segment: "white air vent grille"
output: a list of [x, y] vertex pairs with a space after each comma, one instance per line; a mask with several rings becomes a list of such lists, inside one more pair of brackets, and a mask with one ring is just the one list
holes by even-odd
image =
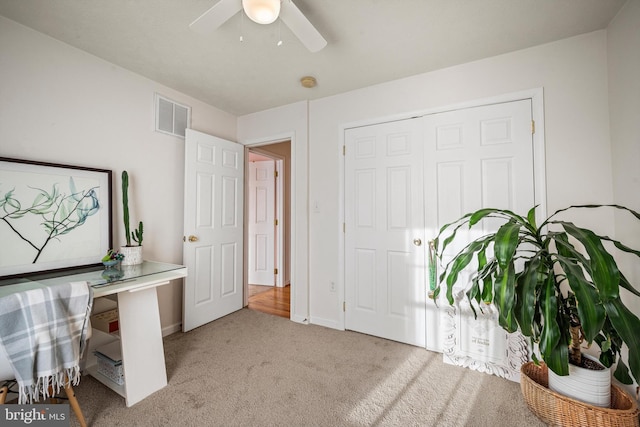
[[190, 121], [191, 107], [179, 104], [161, 95], [155, 94], [155, 119], [155, 131], [173, 135], [181, 138], [185, 138], [185, 129], [190, 127]]

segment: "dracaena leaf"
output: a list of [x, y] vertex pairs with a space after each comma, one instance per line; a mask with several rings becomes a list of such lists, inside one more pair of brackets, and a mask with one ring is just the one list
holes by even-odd
[[469, 224], [469, 228], [476, 224], [484, 218], [492, 214], [498, 212], [499, 214], [500, 210], [499, 209], [495, 209], [490, 208], [486, 209], [482, 209], [475, 212], [470, 216]]
[[532, 208], [531, 208], [527, 214], [527, 220], [533, 229], [535, 229], [537, 228], [536, 224], [535, 213], [535, 209], [539, 206], [537, 205]]
[[516, 316], [522, 333], [526, 336], [532, 336], [534, 332], [533, 326], [534, 318], [538, 302], [536, 297], [539, 293], [539, 289], [544, 283], [544, 277], [542, 276], [546, 270], [539, 257], [535, 256], [528, 264], [522, 275], [519, 275], [516, 286], [516, 295], [517, 299], [516, 310]]
[[[454, 240], [458, 229], [460, 228], [468, 222], [468, 217], [472, 214], [468, 214], [453, 222], [446, 224], [442, 226], [437, 237], [434, 240], [434, 248], [437, 253], [443, 253], [446, 248], [450, 242]], [[444, 232], [451, 229], [454, 224], [453, 230], [449, 236], [443, 240], [443, 244], [441, 250], [439, 247], [440, 242], [442, 239]]]
[[565, 222], [558, 222], [564, 227], [565, 231], [578, 240], [585, 248], [589, 256], [589, 264], [591, 268], [590, 274], [597, 288], [601, 298], [604, 300], [616, 299], [619, 295], [619, 286], [620, 276], [618, 268], [613, 258], [605, 249], [600, 238], [596, 234], [589, 230], [578, 227], [571, 223]]
[[507, 269], [507, 267], [513, 260], [514, 255], [515, 255], [519, 239], [520, 224], [510, 220], [509, 222], [500, 227], [495, 235], [494, 252], [496, 258], [501, 269]]
[[[538, 359], [537, 355], [534, 353], [533, 352], [531, 356], [532, 358], [532, 359], [536, 365], [540, 365], [540, 361]], [[533, 342], [531, 346], [533, 349]]]
[[583, 271], [579, 265], [572, 260], [557, 254], [557, 259], [566, 275], [570, 287], [577, 299], [577, 308], [584, 333], [588, 342], [592, 342], [593, 340], [603, 327], [605, 319], [605, 311], [600, 300], [598, 293], [594, 287], [585, 277]]
[[597, 209], [605, 207], [615, 208], [616, 209], [626, 211], [631, 214], [637, 219], [640, 220], [640, 213], [621, 205], [614, 204], [598, 205], [591, 204], [587, 205], [573, 205], [566, 208], [560, 209], [555, 212], [547, 219], [550, 219], [558, 213], [572, 209], [586, 208], [593, 209]]
[[491, 278], [491, 276], [488, 276], [483, 279], [483, 282], [481, 298], [484, 303], [489, 304], [493, 301], [493, 282]]
[[457, 281], [459, 273], [465, 269], [473, 259], [475, 253], [483, 248], [492, 235], [473, 241], [453, 258], [445, 268], [445, 270], [440, 277], [440, 281], [443, 281], [446, 277], [447, 291], [447, 299], [451, 305], [454, 300], [452, 293], [453, 287]]
[[542, 289], [541, 300], [543, 323], [540, 340], [540, 349], [544, 359], [546, 360], [548, 356], [552, 356], [554, 350], [560, 339], [560, 330], [557, 319], [558, 305], [557, 297], [555, 291], [555, 284], [553, 276], [548, 276]]
[[604, 306], [612, 326], [629, 348], [628, 357], [629, 367], [634, 378], [640, 379], [640, 334], [637, 332], [640, 331], [640, 319], [627, 308], [618, 297], [617, 299], [605, 301]]
[[543, 358], [549, 369], [550, 369], [558, 375], [569, 375], [569, 369], [568, 344], [564, 340], [560, 340], [558, 343], [545, 354], [544, 353]]
[[616, 348], [613, 343], [611, 339], [607, 338], [602, 334], [600, 334], [593, 340], [597, 343], [601, 350], [599, 360], [603, 365], [607, 367], [611, 367], [616, 361], [617, 357]]
[[616, 248], [624, 252], [630, 253], [640, 257], [640, 251], [631, 248], [618, 241], [608, 237], [609, 236], [597, 236], [602, 240], [604, 240], [612, 242]]
[[620, 275], [620, 286], [629, 291], [637, 296], [640, 296], [640, 292], [634, 288], [631, 284], [621, 272]]
[[479, 281], [482, 281], [482, 288], [481, 293], [478, 293], [477, 299], [478, 304], [481, 300], [488, 304], [492, 302], [493, 298], [493, 291], [491, 275], [490, 270], [491, 272], [492, 265], [487, 263], [486, 251], [487, 247], [486, 245], [477, 253], [478, 267], [478, 273], [475, 277], [474, 281], [477, 285]]
[[614, 377], [619, 381], [624, 384], [633, 384], [633, 380], [629, 374], [629, 370], [622, 360], [618, 360], [618, 363], [614, 373]]
[[515, 332], [517, 329], [517, 323], [514, 311], [515, 301], [515, 269], [513, 263], [510, 263], [505, 270], [499, 270], [496, 276], [494, 294], [494, 302], [498, 308], [499, 314], [499, 325], [509, 332]]
[[466, 293], [468, 299], [473, 301], [480, 302], [481, 300], [481, 296], [478, 282], [477, 277], [472, 280], [472, 285]]
[[550, 238], [553, 239], [556, 245], [558, 253], [567, 258], [570, 258], [575, 260], [582, 266], [586, 269], [588, 274], [590, 275], [591, 269], [588, 259], [569, 242], [569, 238], [567, 233], [561, 232], [563, 233], [549, 233]]
[[473, 258], [474, 252], [470, 250], [456, 256], [451, 267], [449, 274], [446, 278], [447, 290], [447, 299], [450, 304], [453, 304], [454, 300], [452, 291], [454, 286], [457, 281], [459, 273], [470, 263]]

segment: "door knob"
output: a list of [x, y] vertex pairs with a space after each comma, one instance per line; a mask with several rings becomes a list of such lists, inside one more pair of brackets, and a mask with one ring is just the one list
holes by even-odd
[[415, 238], [413, 241], [414, 245], [417, 246], [421, 246], [422, 242], [420, 238]]
[[189, 242], [194, 242], [198, 241], [198, 237], [194, 236], [195, 235], [190, 235], [188, 238]]

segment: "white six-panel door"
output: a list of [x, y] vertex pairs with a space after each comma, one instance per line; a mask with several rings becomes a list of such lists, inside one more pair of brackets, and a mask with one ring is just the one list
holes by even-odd
[[[534, 187], [531, 100], [524, 100], [464, 109], [424, 116], [422, 119], [425, 131], [425, 182], [426, 220], [429, 235], [435, 237], [440, 226], [457, 219], [467, 213], [483, 208], [493, 207], [511, 210], [524, 216], [534, 204]], [[471, 239], [487, 232], [496, 230], [496, 224], [487, 218], [473, 236], [463, 228], [457, 234], [457, 239], [447, 252], [453, 256], [466, 245], [465, 239]]]
[[[531, 101], [529, 99], [428, 115], [418, 118], [345, 130], [345, 328], [352, 330], [442, 351], [442, 335], [438, 329], [438, 317], [433, 310], [427, 310], [426, 254], [425, 249], [440, 227], [468, 212], [484, 207], [508, 208], [524, 215], [534, 203], [533, 148], [531, 130]], [[422, 246], [415, 246], [413, 239], [420, 239]], [[491, 228], [491, 223], [487, 222], [483, 226]]]
[[249, 163], [248, 208], [248, 283], [254, 285], [262, 285], [275, 286], [275, 280], [274, 272], [275, 260], [275, 161], [255, 161]]
[[424, 116], [425, 139], [429, 142], [425, 145], [425, 193], [428, 207], [433, 205], [434, 209], [427, 209], [428, 221], [431, 225], [438, 226], [456, 219], [470, 211], [486, 207], [500, 207], [513, 210], [524, 215], [534, 204], [534, 194], [531, 101], [527, 99]]
[[345, 284], [345, 325], [348, 329], [424, 347], [425, 338], [424, 237], [424, 216], [422, 184], [422, 134], [419, 121], [407, 120], [346, 130], [345, 179]]
[[[524, 216], [534, 204], [534, 168], [531, 99], [526, 99], [427, 115], [422, 118], [425, 134], [425, 217], [429, 239], [435, 237], [440, 227], [459, 218], [465, 214], [482, 208], [491, 207], [508, 209]], [[452, 331], [442, 331], [439, 310], [428, 299], [427, 320], [427, 349], [442, 351], [445, 346], [444, 338]], [[458, 230], [455, 240], [443, 258], [444, 265], [471, 240], [497, 228], [490, 218], [472, 233], [465, 228]], [[461, 273], [457, 288], [461, 290], [468, 285], [472, 268]], [[496, 338], [491, 340], [493, 344], [492, 352], [507, 342]], [[459, 336], [458, 345], [474, 347]], [[458, 333], [465, 329], [458, 324]], [[443, 298], [440, 303], [447, 304]], [[486, 347], [479, 350], [486, 352]]]
[[242, 308], [243, 302], [243, 215], [244, 147], [239, 144], [192, 130], [187, 129], [185, 144], [185, 195], [183, 260], [189, 272], [184, 284], [183, 299], [183, 331], [187, 331]]

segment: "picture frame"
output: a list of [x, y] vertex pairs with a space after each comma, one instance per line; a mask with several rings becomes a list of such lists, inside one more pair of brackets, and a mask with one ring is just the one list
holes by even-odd
[[112, 170], [0, 157], [0, 279], [24, 276], [39, 273], [101, 265], [101, 259], [112, 246]]
[[468, 301], [460, 298], [456, 297], [456, 304], [452, 306], [446, 304], [440, 312], [440, 322], [445, 337], [443, 349], [444, 363], [459, 366], [494, 375], [516, 382], [520, 381], [520, 366], [530, 360], [530, 352], [527, 338], [520, 332], [508, 333], [499, 325], [498, 314], [494, 307], [488, 306], [481, 312], [474, 313]]

